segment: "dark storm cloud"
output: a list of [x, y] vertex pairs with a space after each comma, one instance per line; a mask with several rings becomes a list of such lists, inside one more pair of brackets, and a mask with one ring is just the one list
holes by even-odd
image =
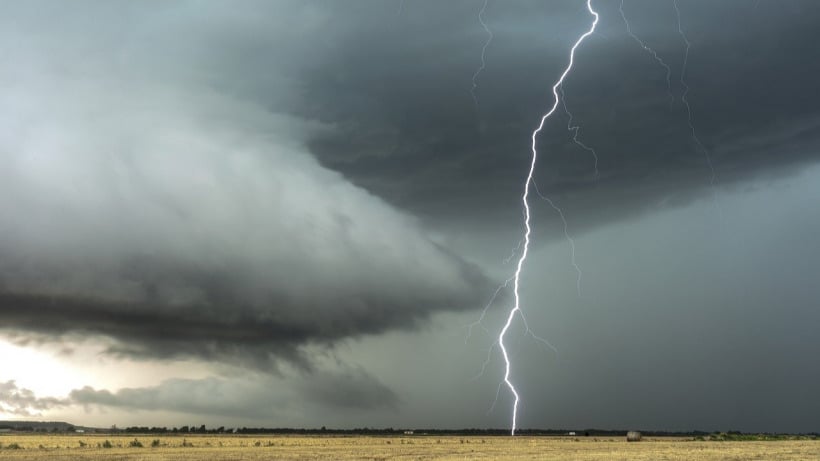
[[64, 407], [70, 403], [66, 400], [50, 397], [46, 397], [42, 398], [38, 397], [29, 389], [18, 387], [14, 379], [0, 384], [0, 412], [25, 417], [38, 416], [44, 411], [59, 407]]
[[[485, 16], [495, 36], [487, 51], [487, 67], [479, 77], [477, 111], [470, 97], [470, 77], [477, 67], [484, 36], [476, 17], [477, 2], [418, 2], [409, 2], [399, 18], [377, 18], [355, 34], [347, 34], [334, 57], [306, 75], [308, 94], [329, 104], [303, 109], [309, 114], [342, 124], [342, 130], [314, 135], [312, 145], [322, 162], [391, 201], [433, 220], [455, 220], [498, 213], [517, 214], [522, 175], [529, 157], [529, 135], [542, 112], [552, 103], [549, 88], [566, 62], [570, 42], [590, 24], [582, 2], [491, 2]], [[680, 81], [685, 44], [678, 33], [672, 2], [626, 0], [623, 7], [634, 31], [671, 66], [674, 102], [670, 107], [664, 69], [627, 34], [616, 2], [593, 2], [601, 14], [599, 33], [590, 37], [578, 52], [576, 67], [565, 83], [566, 102], [581, 129], [579, 139], [598, 151], [600, 176], [595, 178], [592, 155], [572, 143], [561, 108], [539, 138], [541, 156], [536, 175], [541, 190], [571, 210], [574, 229], [587, 228], [654, 209], [663, 204], [684, 203], [711, 194], [709, 161], [692, 140], [681, 98], [684, 88]], [[686, 79], [695, 127], [715, 166], [717, 187], [757, 177], [792, 172], [817, 159], [820, 118], [817, 114], [819, 60], [815, 22], [820, 6], [812, 1], [766, 2], [680, 2], [682, 26], [691, 43]], [[337, 21], [352, 21], [342, 8]]]
[[[0, 297], [0, 313], [5, 331], [23, 331], [37, 334], [31, 339], [47, 341], [64, 336], [69, 339], [80, 333], [107, 336], [118, 341], [107, 349], [110, 354], [148, 358], [176, 358], [187, 357], [226, 361], [267, 369], [275, 365], [275, 359], [286, 359], [303, 367], [312, 368], [310, 358], [301, 353], [300, 346], [308, 344], [330, 345], [341, 339], [399, 328], [412, 328], [438, 309], [470, 308], [443, 292], [439, 298], [430, 293], [407, 293], [399, 299], [388, 293], [378, 294], [362, 290], [362, 294], [353, 299], [319, 299], [310, 303], [275, 299], [255, 305], [249, 304], [246, 298], [240, 295], [227, 299], [217, 297], [192, 304], [171, 304], [160, 302], [134, 302], [118, 300], [104, 301], [88, 295], [81, 297], [3, 293]], [[476, 277], [475, 284], [481, 286], [484, 280]]]
[[[267, 366], [265, 356], [309, 363], [297, 350], [308, 344], [331, 345], [340, 339], [417, 326], [436, 311], [476, 308], [486, 291], [487, 280], [476, 267], [433, 240], [415, 219], [318, 164], [303, 145], [311, 132], [336, 129], [316, 121], [285, 115], [294, 88], [291, 75], [303, 60], [301, 52], [282, 45], [306, 29], [321, 27], [330, 18], [320, 7], [283, 4], [235, 7], [178, 3], [149, 8], [127, 3], [89, 2], [70, 5], [34, 2], [9, 6], [0, 23], [4, 71], [0, 77], [0, 184], [0, 326], [6, 333], [55, 340], [67, 335], [90, 334], [113, 338], [112, 352], [150, 357], [196, 357], [212, 359], [236, 355]], [[249, 97], [265, 81], [266, 101]], [[260, 53], [272, 60], [257, 62]]]

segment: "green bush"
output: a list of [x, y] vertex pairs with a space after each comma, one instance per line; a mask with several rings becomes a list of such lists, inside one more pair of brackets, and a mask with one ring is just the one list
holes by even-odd
[[141, 448], [144, 446], [143, 445], [139, 440], [135, 438], [134, 440], [129, 442], [128, 446], [132, 448]]
[[108, 440], [106, 440], [102, 443], [101, 447], [104, 448], [113, 448], [113, 444]]
[[160, 440], [158, 439], [154, 439], [151, 443], [151, 447], [155, 447], [155, 448], [160, 446]]

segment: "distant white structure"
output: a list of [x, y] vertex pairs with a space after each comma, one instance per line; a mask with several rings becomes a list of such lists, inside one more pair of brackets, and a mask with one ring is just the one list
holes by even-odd
[[85, 433], [85, 430], [83, 429], [77, 429], [76, 428], [75, 433]]
[[576, 436], [576, 432], [575, 431], [571, 431], [567, 434], [570, 436]]
[[412, 430], [406, 430], [405, 432], [404, 430], [404, 435], [413, 435], [414, 433], [414, 431]]
[[636, 442], [641, 440], [642, 436], [640, 432], [636, 431], [629, 431], [627, 434], [627, 441], [630, 442]]

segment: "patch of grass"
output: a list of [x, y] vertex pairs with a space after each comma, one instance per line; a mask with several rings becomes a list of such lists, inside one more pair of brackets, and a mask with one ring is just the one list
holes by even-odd
[[129, 447], [134, 448], [141, 448], [144, 446], [143, 445], [139, 440], [135, 438], [135, 439], [129, 442], [128, 445]]

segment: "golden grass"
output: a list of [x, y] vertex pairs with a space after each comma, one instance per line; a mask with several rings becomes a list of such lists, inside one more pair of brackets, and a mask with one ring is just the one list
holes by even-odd
[[[649, 438], [637, 443], [626, 443], [625, 438], [551, 437], [400, 436], [282, 436], [208, 435], [175, 436], [82, 434], [70, 435], [9, 434], [0, 436], [0, 460], [116, 460], [120, 461], [203, 460], [416, 460], [462, 460], [466, 459], [503, 460], [634, 460], [638, 461], [681, 460], [705, 461], [720, 460], [820, 460], [820, 441], [804, 440], [778, 441], [707, 442], [676, 438]], [[128, 447], [136, 438], [144, 447]], [[101, 448], [106, 440], [112, 444], [113, 448]], [[20, 449], [8, 449], [11, 444], [18, 444]], [[159, 446], [151, 447], [153, 440], [158, 440]]]

